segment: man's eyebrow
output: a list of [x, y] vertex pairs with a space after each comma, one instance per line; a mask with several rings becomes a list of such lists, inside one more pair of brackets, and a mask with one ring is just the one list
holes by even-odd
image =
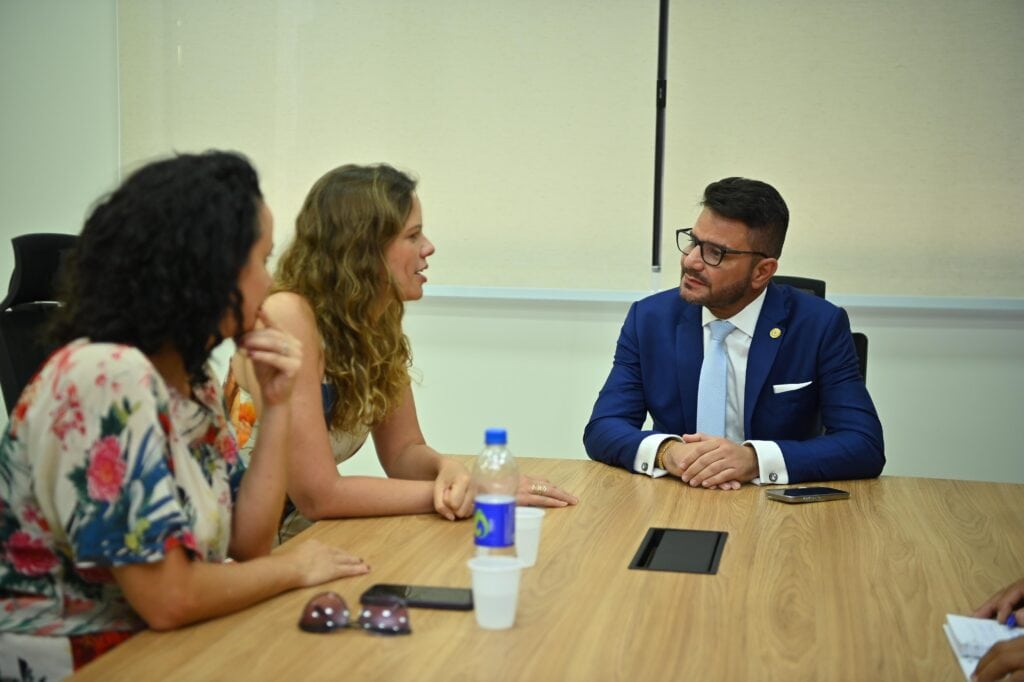
[[711, 241], [702, 239], [698, 236], [691, 230], [691, 237], [695, 239], [700, 243], [726, 250], [735, 250], [730, 247]]

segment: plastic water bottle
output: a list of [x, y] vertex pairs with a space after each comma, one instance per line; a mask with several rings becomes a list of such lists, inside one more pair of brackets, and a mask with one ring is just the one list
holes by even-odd
[[515, 556], [515, 502], [519, 479], [518, 465], [507, 447], [507, 431], [501, 428], [493, 428], [485, 430], [485, 446], [474, 465], [473, 480], [476, 488], [474, 518], [474, 535], [477, 556], [496, 555]]

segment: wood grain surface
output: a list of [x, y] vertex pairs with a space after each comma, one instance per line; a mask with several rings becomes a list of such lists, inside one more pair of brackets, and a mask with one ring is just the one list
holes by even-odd
[[[547, 511], [537, 565], [523, 571], [516, 625], [508, 631], [479, 630], [472, 613], [413, 609], [411, 636], [388, 638], [351, 629], [322, 636], [299, 631], [297, 621], [306, 599], [325, 588], [337, 591], [354, 607], [361, 592], [375, 582], [469, 586], [467, 562], [473, 551], [471, 524], [430, 515], [320, 522], [290, 542], [300, 543], [314, 537], [364, 556], [373, 568], [369, 575], [287, 593], [231, 616], [168, 633], [144, 632], [82, 669], [75, 680], [156, 679], [209, 680], [607, 680], [679, 679], [710, 680], [956, 680], [962, 677], [940, 627], [947, 612], [967, 612], [1004, 585], [1024, 575], [1024, 485], [893, 477], [831, 484], [850, 491], [851, 499], [791, 506], [766, 499], [764, 489], [748, 485], [737, 491], [697, 491], [670, 479], [651, 479], [590, 461], [520, 458], [522, 471], [554, 481], [581, 497], [577, 507]], [[628, 565], [650, 526], [727, 531], [729, 535], [716, 576], [632, 570]]]

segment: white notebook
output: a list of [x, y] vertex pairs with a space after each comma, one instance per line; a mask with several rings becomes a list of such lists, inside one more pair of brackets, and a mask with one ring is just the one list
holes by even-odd
[[965, 676], [969, 680], [980, 658], [997, 642], [1024, 635], [1024, 628], [1010, 628], [992, 619], [983, 619], [947, 613], [946, 622], [943, 627], [952, 648], [957, 657]]

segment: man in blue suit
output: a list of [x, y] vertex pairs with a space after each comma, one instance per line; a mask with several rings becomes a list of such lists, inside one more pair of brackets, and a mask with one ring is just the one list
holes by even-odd
[[[692, 229], [676, 231], [682, 270], [680, 288], [653, 295], [632, 304], [621, 330], [611, 372], [599, 395], [583, 438], [588, 455], [593, 459], [655, 477], [669, 474], [694, 487], [736, 489], [743, 483], [778, 484], [879, 476], [885, 462], [881, 425], [859, 369], [846, 312], [823, 299], [773, 283], [789, 220], [788, 208], [779, 193], [765, 182], [729, 177], [706, 187], [700, 215]], [[642, 429], [648, 413], [653, 420], [653, 430]]]

